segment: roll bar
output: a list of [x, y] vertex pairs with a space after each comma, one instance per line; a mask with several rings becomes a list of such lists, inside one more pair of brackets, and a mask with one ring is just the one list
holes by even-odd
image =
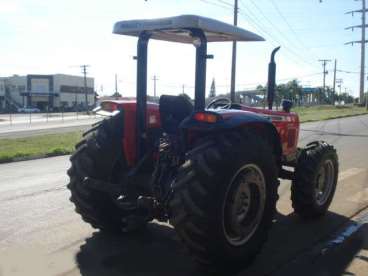
[[[146, 150], [145, 148], [147, 109], [147, 67], [148, 45], [151, 35], [147, 30], [140, 33], [137, 46], [137, 93], [136, 97], [137, 101], [136, 124], [136, 150], [138, 161], [144, 156]], [[207, 41], [205, 33], [202, 29], [195, 28], [187, 29], [192, 37], [196, 39], [194, 45], [196, 48], [196, 57], [195, 80], [195, 98], [194, 111], [201, 111], [205, 109], [205, 98], [206, 76], [206, 69], [207, 59], [212, 57], [207, 55]]]

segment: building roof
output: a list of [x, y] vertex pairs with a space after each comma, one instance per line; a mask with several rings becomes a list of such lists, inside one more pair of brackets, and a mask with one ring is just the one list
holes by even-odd
[[114, 24], [113, 33], [118, 34], [132, 36], [139, 36], [140, 32], [147, 31], [151, 33], [151, 38], [160, 40], [184, 43], [193, 43], [193, 39], [188, 30], [194, 28], [204, 30], [208, 42], [235, 41], [264, 41], [264, 38], [256, 34], [241, 28], [216, 20], [204, 17], [193, 15], [183, 15], [179, 16], [157, 19], [120, 21]]

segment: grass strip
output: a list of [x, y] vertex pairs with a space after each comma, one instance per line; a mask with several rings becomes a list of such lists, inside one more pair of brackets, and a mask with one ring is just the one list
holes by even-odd
[[298, 113], [301, 122], [309, 122], [325, 120], [354, 116], [368, 114], [368, 111], [364, 107], [350, 106], [313, 106], [311, 107], [297, 107], [292, 109], [292, 111]]
[[73, 152], [75, 144], [81, 139], [82, 135], [82, 131], [75, 131], [73, 132], [63, 133], [34, 136], [22, 138], [8, 139], [0, 139], [0, 163], [4, 163], [8, 162], [38, 158], [56, 156], [69, 154]]

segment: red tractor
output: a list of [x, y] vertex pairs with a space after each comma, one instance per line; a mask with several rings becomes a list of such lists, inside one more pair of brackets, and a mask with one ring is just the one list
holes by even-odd
[[[86, 132], [82, 141], [76, 145], [76, 150], [71, 159], [72, 166], [69, 170], [71, 199], [83, 220], [104, 231], [129, 232], [139, 229], [154, 219], [170, 223], [200, 266], [211, 271], [234, 271], [249, 264], [265, 242], [275, 214], [278, 195], [279, 178], [292, 180], [291, 200], [295, 212], [303, 218], [316, 218], [325, 214], [333, 198], [338, 176], [338, 159], [334, 147], [322, 141], [311, 142], [306, 148], [297, 148], [299, 125], [298, 115], [290, 111], [291, 101], [283, 101], [283, 111], [272, 111], [272, 106], [275, 84], [275, 67], [274, 56], [278, 48], [273, 51], [269, 67], [268, 88], [268, 109], [251, 108], [224, 98], [216, 99], [205, 107], [206, 61], [213, 56], [207, 54], [207, 42], [226, 41], [263, 41], [262, 37], [243, 29], [200, 16], [185, 15], [163, 19], [122, 21], [115, 24], [114, 33], [138, 37], [137, 70], [137, 90], [136, 101], [106, 101], [101, 104], [102, 111], [111, 115]], [[154, 39], [192, 44], [196, 48], [195, 93], [194, 106], [188, 98], [182, 95], [177, 96], [161, 95], [159, 104], [147, 103], [147, 47], [150, 39]]]

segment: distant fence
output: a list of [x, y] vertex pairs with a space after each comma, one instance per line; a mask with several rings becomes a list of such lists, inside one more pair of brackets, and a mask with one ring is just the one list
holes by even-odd
[[61, 122], [75, 120], [81, 120], [98, 118], [101, 117], [91, 112], [72, 112], [42, 113], [30, 112], [28, 113], [0, 113], [0, 126], [3, 125], [24, 124], [28, 124], [46, 122], [52, 121], [53, 122]]

